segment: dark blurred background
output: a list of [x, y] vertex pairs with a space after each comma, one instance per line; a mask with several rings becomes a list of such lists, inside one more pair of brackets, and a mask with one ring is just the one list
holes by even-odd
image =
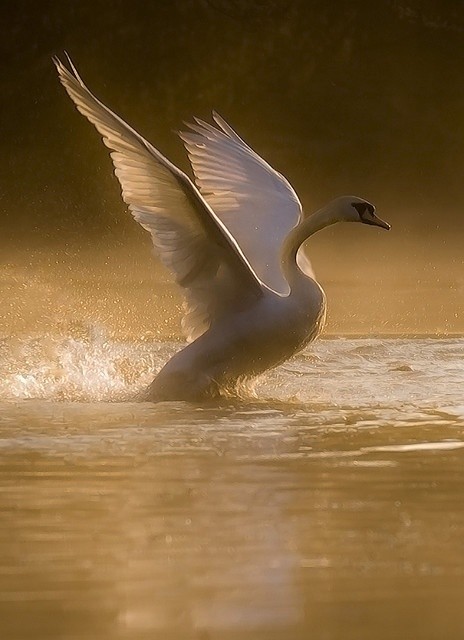
[[[194, 115], [208, 119], [212, 108], [217, 109], [259, 153], [292, 182], [308, 212], [335, 196], [352, 193], [374, 201], [381, 216], [393, 223], [392, 233], [375, 235], [371, 230], [328, 231], [314, 246], [314, 257], [324, 270], [324, 258], [336, 269], [326, 277], [340, 275], [343, 260], [358, 261], [358, 280], [369, 270], [383, 268], [376, 275], [427, 272], [428, 283], [454, 290], [456, 305], [462, 293], [462, 245], [464, 229], [464, 2], [457, 0], [245, 0], [88, 0], [60, 2], [55, 0], [0, 2], [1, 91], [0, 106], [1, 137], [0, 240], [4, 253], [60, 248], [148, 246], [142, 232], [126, 213], [109, 158], [95, 130], [76, 111], [58, 81], [51, 57], [68, 51], [87, 84], [105, 102], [186, 171], [190, 170], [181, 144], [172, 132]], [[361, 243], [368, 247], [359, 259], [354, 249]]]

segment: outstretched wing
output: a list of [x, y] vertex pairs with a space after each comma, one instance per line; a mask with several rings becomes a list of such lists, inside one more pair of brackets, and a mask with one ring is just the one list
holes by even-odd
[[111, 153], [116, 175], [121, 185], [123, 198], [135, 219], [152, 235], [153, 242], [163, 263], [174, 272], [177, 283], [185, 289], [186, 305], [183, 327], [189, 339], [194, 339], [200, 335], [220, 317], [262, 295], [262, 285], [250, 267], [236, 242], [186, 175], [171, 163], [156, 149], [118, 116], [105, 106], [87, 89], [70, 61], [71, 72], [58, 59], [54, 59], [61, 82], [79, 110], [98, 130]]
[[280, 269], [280, 251], [283, 240], [288, 233], [302, 218], [301, 204], [294, 190], [285, 177], [276, 171], [245, 143], [238, 135], [218, 114], [213, 112], [213, 117], [217, 127], [196, 119], [195, 123], [187, 125], [190, 130], [179, 134], [185, 144], [193, 169], [197, 186], [204, 198], [233, 235], [258, 276], [267, 286], [282, 294], [288, 293], [289, 289]]

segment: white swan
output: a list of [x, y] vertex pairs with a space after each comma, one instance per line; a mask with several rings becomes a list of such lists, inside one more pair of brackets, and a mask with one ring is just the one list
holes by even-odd
[[286, 360], [316, 338], [324, 324], [326, 308], [325, 294], [315, 279], [308, 260], [299, 249], [312, 234], [338, 221], [360, 222], [389, 229], [390, 225], [376, 216], [374, 205], [353, 195], [338, 198], [309, 217], [304, 216], [298, 197], [286, 179], [274, 170], [247, 145], [218, 114], [212, 113], [216, 126], [197, 120], [181, 136], [185, 144], [194, 170], [196, 185], [147, 141], [95, 97], [85, 86], [71, 62], [69, 71], [58, 59], [54, 59], [61, 82], [81, 113], [94, 125], [111, 151], [116, 175], [122, 185], [122, 195], [135, 219], [150, 233], [161, 260], [174, 274], [185, 295], [184, 331], [191, 342], [163, 367], [147, 391], [146, 398], [152, 400], [200, 400], [238, 391], [256, 376]]

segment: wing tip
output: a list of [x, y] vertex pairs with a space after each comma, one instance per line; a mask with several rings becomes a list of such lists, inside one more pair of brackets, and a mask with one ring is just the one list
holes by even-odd
[[212, 117], [216, 124], [220, 124], [221, 121], [223, 121], [223, 119], [219, 113], [214, 109], [212, 109]]
[[79, 84], [83, 87], [86, 87], [80, 76], [70, 56], [66, 50], [64, 50], [64, 54], [66, 57], [68, 64], [70, 68], [67, 67], [59, 57], [58, 55], [52, 55], [52, 62], [54, 63], [59, 75], [60, 80], [63, 84], [66, 80], [71, 80], [71, 79]]
[[248, 146], [237, 133], [226, 121], [215, 109], [212, 112], [212, 116], [214, 121], [219, 128], [222, 133], [230, 139], [245, 145]]

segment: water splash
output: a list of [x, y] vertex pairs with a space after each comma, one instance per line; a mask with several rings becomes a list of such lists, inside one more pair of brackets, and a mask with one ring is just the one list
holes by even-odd
[[[258, 397], [287, 402], [310, 403], [325, 413], [330, 410], [346, 413], [346, 421], [356, 425], [356, 410], [361, 410], [366, 425], [366, 408], [381, 408], [385, 417], [391, 409], [399, 420], [397, 413], [402, 411], [410, 417], [410, 410], [434, 413], [437, 420], [443, 412], [457, 420], [462, 420], [462, 389], [464, 385], [464, 338], [442, 339], [380, 339], [374, 338], [352, 339], [321, 339], [304, 352], [262, 378], [257, 386]], [[55, 401], [132, 401], [147, 387], [164, 363], [182, 346], [178, 343], [142, 340], [118, 341], [107, 333], [101, 325], [79, 323], [74, 326], [39, 335], [0, 337], [0, 400], [17, 399], [37, 399]], [[377, 421], [377, 413], [373, 410], [372, 421]]]
[[110, 339], [102, 327], [89, 325], [70, 335], [51, 334], [18, 338], [3, 338], [0, 342], [0, 399], [33, 399], [84, 401], [117, 401], [133, 399], [144, 388], [148, 385], [175, 347], [168, 344], [117, 342]]

